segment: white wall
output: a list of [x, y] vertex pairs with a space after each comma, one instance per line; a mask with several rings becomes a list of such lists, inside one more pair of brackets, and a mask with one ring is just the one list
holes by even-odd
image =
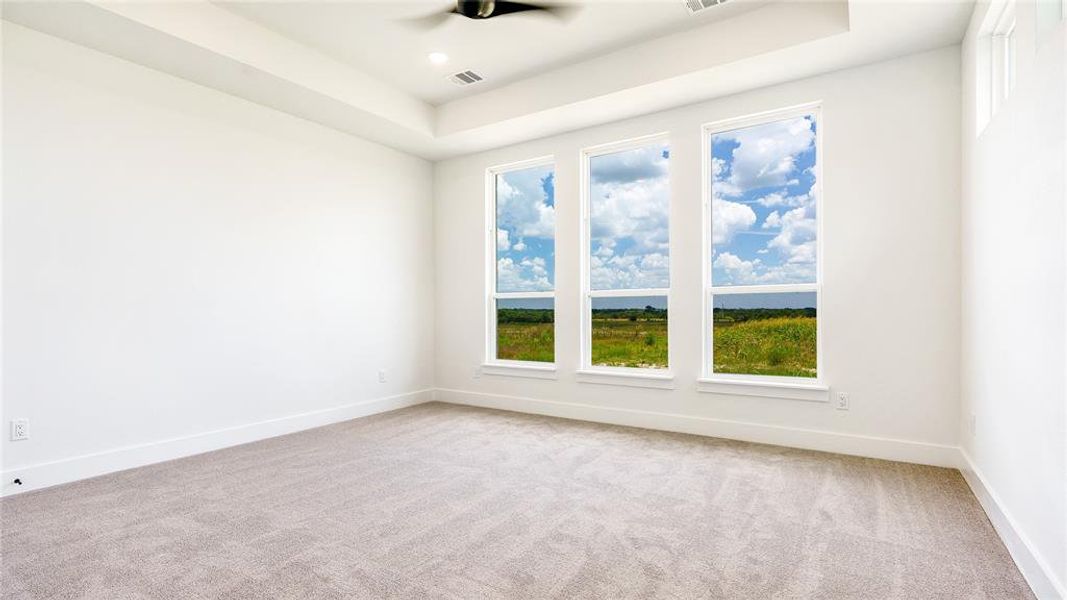
[[979, 5], [963, 46], [963, 72], [962, 379], [961, 444], [971, 463], [965, 471], [975, 486], [995, 498], [984, 497], [990, 514], [1023, 571], [1041, 598], [1063, 597], [1067, 574], [1067, 469], [1065, 462], [1065, 375], [1067, 364], [1065, 352], [1065, 297], [1067, 215], [1065, 186], [1067, 125], [1065, 24], [1054, 20], [1038, 36], [1034, 1], [1021, 1], [1017, 7], [1017, 88], [979, 137], [976, 127], [976, 87], [979, 67], [978, 33], [988, 5]]
[[[31, 440], [3, 443], [4, 492], [16, 475], [33, 487], [269, 435], [427, 398], [432, 382], [433, 293], [431, 167], [428, 162], [11, 24], [3, 23], [3, 323], [3, 419], [30, 418]], [[387, 370], [387, 383], [378, 383], [378, 368]], [[376, 405], [360, 402], [397, 396]]]
[[[960, 443], [970, 462], [965, 470], [1027, 576], [1042, 596], [1062, 595], [1067, 575], [1067, 470], [1064, 445], [1067, 336], [1065, 169], [1065, 36], [1062, 22], [1036, 40], [1033, 4], [1019, 7], [1019, 73], [1017, 91], [980, 136], [974, 130], [977, 13], [962, 50], [962, 116], [960, 48], [949, 48], [843, 71], [440, 163], [433, 169], [421, 160], [7, 23], [3, 24], [3, 420], [30, 418], [31, 440], [0, 443], [4, 493], [18, 475], [32, 488], [423, 400], [431, 386], [445, 400], [950, 465]], [[820, 403], [697, 393], [694, 383], [701, 370], [700, 124], [813, 101], [823, 101], [824, 379], [852, 397], [849, 412]], [[672, 139], [672, 349], [677, 390], [652, 390], [576, 382], [579, 339], [578, 153], [582, 147], [668, 130]], [[486, 167], [547, 154], [557, 156], [557, 381], [473, 374], [484, 358], [484, 172]]]
[[[959, 414], [959, 180], [960, 124], [959, 47], [953, 47], [776, 86], [643, 117], [438, 163], [435, 168], [436, 296], [436, 381], [441, 399], [639, 425], [652, 426], [941, 464], [955, 464]], [[839, 412], [827, 403], [697, 393], [694, 382], [701, 370], [701, 124], [818, 100], [823, 102], [824, 286], [825, 379], [834, 389], [851, 393], [852, 410]], [[671, 229], [672, 309], [669, 334], [678, 389], [652, 390], [579, 383], [575, 380], [579, 343], [579, 226], [578, 153], [583, 147], [663, 131], [671, 132]], [[556, 156], [557, 264], [557, 358], [561, 369], [556, 382], [491, 375], [474, 378], [474, 368], [484, 360], [484, 180], [486, 167], [548, 154]]]

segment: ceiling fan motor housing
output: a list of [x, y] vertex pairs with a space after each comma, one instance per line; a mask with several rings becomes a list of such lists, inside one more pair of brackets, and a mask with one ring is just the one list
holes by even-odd
[[493, 14], [495, 7], [495, 0], [457, 0], [457, 12], [469, 18], [489, 18]]

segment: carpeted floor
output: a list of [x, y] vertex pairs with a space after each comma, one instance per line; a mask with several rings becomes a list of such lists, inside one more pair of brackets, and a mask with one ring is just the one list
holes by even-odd
[[1029, 598], [1033, 597], [958, 471], [433, 403], [0, 500], [2, 598], [536, 598], [703, 598], [734, 599]]

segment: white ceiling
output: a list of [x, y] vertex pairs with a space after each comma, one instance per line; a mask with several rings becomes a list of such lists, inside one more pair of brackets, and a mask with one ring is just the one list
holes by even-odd
[[[690, 18], [679, 0], [584, 3], [581, 11], [566, 23], [509, 14], [486, 22], [468, 22], [456, 16], [441, 30], [421, 33], [399, 26], [393, 19], [428, 13], [447, 3], [358, 4], [354, 2], [275, 2], [263, 0], [238, 5], [200, 0], [131, 2], [119, 0], [3, 0], [3, 20], [26, 26], [342, 131], [430, 159], [484, 150], [958, 43], [973, 11], [973, 0], [734, 0]], [[459, 89], [442, 80], [445, 74], [469, 67], [484, 73], [491, 81]], [[445, 70], [431, 67], [425, 55], [430, 51], [447, 51], [454, 59]]]
[[[409, 19], [449, 10], [455, 3], [448, 0], [421, 0], [406, 2], [358, 1], [218, 1], [214, 3], [253, 22], [368, 73], [420, 99], [435, 105], [464, 96], [476, 94], [512, 81], [665, 34], [685, 30], [734, 16], [768, 3], [769, 0], [734, 0], [691, 15], [680, 0], [604, 0], [564, 5], [563, 17], [531, 12], [498, 16], [488, 20], [474, 20], [451, 14], [440, 26], [424, 29], [413, 26]], [[473, 86], [460, 87], [446, 80], [448, 74], [471, 69], [487, 79]], [[451, 58], [446, 65], [433, 66], [426, 56], [434, 51], [444, 52]]]

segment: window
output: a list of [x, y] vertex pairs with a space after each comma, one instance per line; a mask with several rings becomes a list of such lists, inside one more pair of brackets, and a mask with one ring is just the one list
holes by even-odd
[[996, 83], [994, 102], [994, 114], [1000, 108], [1013, 91], [1016, 78], [1016, 38], [1015, 34], [1016, 24], [1014, 3], [1010, 2], [1005, 5], [996, 25], [993, 35], [994, 67], [996, 71], [994, 79]]
[[488, 170], [489, 224], [487, 241], [489, 261], [487, 308], [487, 362], [515, 366], [555, 363], [554, 307], [555, 235], [554, 168], [549, 158]]
[[705, 377], [784, 383], [815, 382], [819, 376], [819, 223], [818, 108], [806, 108], [706, 126], [705, 262]]
[[1016, 14], [1014, 0], [993, 0], [989, 5], [979, 29], [975, 47], [975, 99], [976, 133], [980, 135], [1003, 106], [1015, 87], [1017, 76]]
[[669, 178], [669, 148], [664, 136], [659, 135], [584, 151], [583, 161], [584, 201], [583, 288], [583, 369], [620, 372], [631, 371], [653, 373], [668, 369], [669, 238], [670, 183]]

